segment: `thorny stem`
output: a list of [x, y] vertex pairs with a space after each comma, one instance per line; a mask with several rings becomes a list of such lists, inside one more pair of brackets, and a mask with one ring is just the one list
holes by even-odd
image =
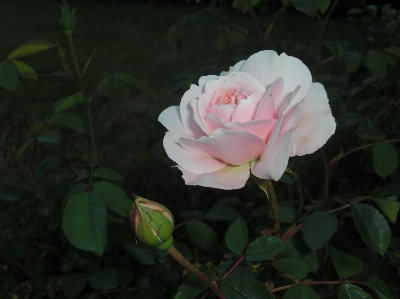
[[221, 278], [221, 280], [226, 278], [230, 276], [233, 272], [240, 264], [243, 260], [244, 260], [245, 256], [246, 255], [242, 254], [238, 261], [234, 264], [230, 270]]
[[261, 42], [262, 49], [265, 49], [265, 41], [263, 37], [263, 36], [259, 23], [255, 14], [255, 12], [251, 2], [251, 0], [247, 0], [247, 4], [252, 18]]
[[225, 299], [225, 298], [224, 294], [220, 291], [216, 282], [213, 282], [208, 278], [192, 264], [173, 246], [167, 251], [179, 264], [180, 264], [195, 275], [201, 280], [208, 285], [211, 290], [221, 299]]
[[[358, 284], [367, 285], [367, 283], [366, 282], [356, 281], [349, 281], [345, 280], [347, 281], [314, 281], [302, 282], [296, 283], [299, 285], [339, 285], [349, 283], [354, 284]], [[291, 284], [292, 285], [288, 285], [276, 288], [270, 291], [272, 293], [280, 291], [285, 290], [295, 285], [297, 284]]]
[[274, 218], [274, 227], [277, 232], [277, 236], [280, 236], [280, 217], [279, 212], [277, 199], [276, 197], [274, 188], [271, 180], [266, 180], [266, 193], [269, 200], [270, 201], [273, 214]]

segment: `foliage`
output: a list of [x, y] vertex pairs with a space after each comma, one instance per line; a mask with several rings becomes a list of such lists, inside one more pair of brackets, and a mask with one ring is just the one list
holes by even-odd
[[[399, 209], [400, 169], [398, 164], [400, 121], [399, 67], [400, 47], [400, 12], [389, 4], [349, 7], [342, 1], [319, 0], [245, 1], [223, 1], [206, 5], [199, 0], [191, 12], [176, 20], [164, 34], [178, 58], [204, 44], [200, 52], [212, 58], [196, 62], [196, 57], [176, 77], [176, 84], [159, 89], [155, 80], [148, 84], [138, 76], [134, 64], [131, 75], [126, 70], [105, 74], [106, 64], [93, 71], [97, 53], [79, 50], [85, 46], [76, 42], [81, 25], [63, 2], [64, 35], [54, 41], [34, 40], [23, 44], [3, 55], [0, 65], [0, 101], [5, 104], [34, 90], [49, 89], [51, 108], [39, 103], [39, 109], [27, 108], [28, 114], [14, 102], [12, 112], [1, 126], [0, 156], [4, 162], [0, 177], [0, 249], [2, 253], [0, 272], [0, 298], [216, 298], [219, 289], [226, 298], [351, 298], [398, 298], [396, 280], [400, 274], [400, 237], [395, 225]], [[297, 56], [310, 66], [314, 80], [324, 84], [338, 125], [335, 135], [319, 153], [291, 159], [287, 172], [275, 186], [278, 203], [273, 202], [270, 186], [254, 179], [240, 192], [224, 192], [182, 187], [160, 155], [162, 133], [153, 124], [144, 144], [127, 143], [122, 154], [116, 153], [118, 133], [130, 135], [126, 128], [116, 129], [110, 123], [125, 112], [120, 110], [115, 118], [107, 108], [100, 110], [102, 100], [110, 96], [112, 104], [120, 95], [128, 101], [139, 99], [151, 104], [155, 114], [170, 103], [160, 101], [172, 95], [176, 104], [180, 92], [207, 72], [215, 74], [252, 53], [267, 48]], [[174, 245], [184, 260], [192, 261], [199, 270], [185, 270], [165, 252], [136, 241], [129, 221], [132, 199], [126, 193], [146, 190], [148, 198], [153, 197], [169, 207], [176, 219]], [[353, 38], [332, 34], [331, 24], [337, 10], [346, 8], [346, 26], [360, 28], [352, 33]], [[310, 40], [294, 41], [295, 26], [311, 21], [306, 30], [315, 34]], [[39, 65], [47, 63], [56, 56], [62, 70], [54, 68], [44, 76]], [[20, 131], [17, 135], [6, 133], [16, 126]], [[53, 88], [53, 82], [63, 82], [64, 88]], [[138, 127], [143, 119], [138, 111], [132, 118], [138, 117]], [[129, 156], [133, 150], [137, 156], [134, 164]], [[196, 47], [189, 48], [195, 36]], [[27, 80], [36, 81], [33, 88]]]

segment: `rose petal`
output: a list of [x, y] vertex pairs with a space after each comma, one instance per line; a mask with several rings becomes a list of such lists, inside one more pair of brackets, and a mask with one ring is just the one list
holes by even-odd
[[282, 134], [292, 129], [298, 128], [297, 127], [299, 123], [299, 117], [300, 111], [299, 104], [295, 104], [294, 106], [290, 107], [289, 107], [284, 111], [284, 115], [282, 125], [280, 130], [280, 134]]
[[[225, 167], [226, 163], [217, 160], [211, 157], [192, 152], [185, 149], [177, 142], [182, 136], [171, 132], [167, 132], [164, 138], [163, 143], [166, 152], [169, 158], [175, 162], [180, 166], [192, 172], [197, 174], [213, 172]], [[188, 134], [185, 138], [191, 138]]]
[[291, 156], [300, 156], [312, 153], [323, 146], [326, 142], [333, 134], [336, 128], [336, 124], [331, 112], [326, 92], [323, 86], [319, 83], [313, 83], [311, 86], [308, 94], [300, 104], [299, 115], [299, 124], [294, 132], [291, 144]]
[[186, 134], [190, 135], [190, 131], [189, 133], [183, 126], [181, 119], [179, 106], [173, 106], [166, 108], [159, 116], [158, 121], [165, 127], [170, 131], [172, 131], [176, 133], [176, 134], [180, 134], [184, 135]]
[[253, 93], [246, 99], [244, 99], [240, 100], [237, 106], [234, 110], [232, 116], [231, 121], [240, 122], [246, 122], [254, 119], [254, 117], [256, 113], [257, 108], [264, 94], [262, 93]]
[[198, 126], [202, 129], [202, 131], [206, 133], [206, 135], [209, 135], [210, 132], [204, 123], [200, 115], [199, 108], [199, 103], [201, 103], [201, 101], [197, 99], [193, 99], [190, 103], [193, 111], [193, 116], [194, 120]]
[[206, 83], [208, 83], [210, 81], [214, 80], [218, 80], [219, 76], [213, 75], [206, 75], [208, 76], [204, 76], [200, 77], [198, 83], [199, 83], [199, 87], [201, 87], [203, 92], [204, 92], [204, 88]]
[[255, 78], [248, 73], [239, 72], [235, 72], [231, 74], [226, 78], [224, 86], [234, 86], [238, 89], [241, 89], [245, 91], [249, 95], [253, 94], [254, 93], [262, 93], [266, 91], [265, 87]]
[[223, 129], [217, 129], [208, 137], [202, 137], [196, 140], [194, 140], [187, 138], [180, 138], [179, 141], [180, 145], [187, 150], [212, 157], [233, 165], [241, 165], [257, 158], [262, 154], [266, 145], [262, 139], [249, 133], [241, 131], [231, 131]]
[[266, 149], [260, 159], [252, 162], [251, 169], [252, 173], [259, 178], [278, 181], [280, 179], [286, 168], [288, 163], [290, 151], [290, 142], [293, 134], [293, 130], [291, 130], [279, 135], [274, 145], [271, 150], [267, 151]]
[[177, 167], [183, 172], [183, 178], [187, 185], [197, 185], [205, 187], [218, 188], [218, 189], [229, 190], [238, 189], [244, 187], [246, 182], [250, 175], [250, 165], [251, 164], [247, 163], [243, 165], [237, 166], [228, 165], [221, 169], [212, 173], [198, 174], [193, 173], [181, 167]]
[[202, 88], [196, 85], [191, 85], [190, 90], [186, 91], [181, 100], [180, 107], [180, 113], [182, 122], [187, 131], [189, 131], [193, 136], [200, 137], [206, 135], [202, 128], [195, 122], [193, 109], [191, 103], [192, 100], [197, 98], [200, 96]]
[[257, 108], [257, 111], [254, 119], [273, 119], [277, 118], [275, 103], [279, 102], [282, 95], [283, 88], [284, 86], [284, 82], [283, 78], [278, 78], [268, 90]]
[[244, 64], [245, 60], [243, 60], [237, 63], [233, 66], [230, 67], [229, 71], [223, 72], [221, 72], [220, 76], [227, 76], [232, 73], [234, 72], [238, 72], [242, 66]]
[[232, 115], [234, 111], [234, 109], [232, 106], [228, 105], [214, 105], [209, 108], [209, 113], [211, 113], [215, 115], [222, 120], [226, 122], [227, 122], [231, 121]]

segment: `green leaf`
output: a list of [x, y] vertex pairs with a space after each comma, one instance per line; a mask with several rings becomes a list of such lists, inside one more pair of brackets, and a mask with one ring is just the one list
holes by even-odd
[[358, 231], [362, 239], [368, 247], [370, 247], [372, 251], [376, 252], [382, 255], [384, 254], [390, 242], [390, 234], [391, 236], [390, 228], [387, 222], [381, 213], [370, 205], [359, 203], [358, 204], [352, 205], [351, 209], [355, 224]]
[[99, 177], [104, 179], [117, 180], [122, 180], [123, 178], [124, 177], [115, 171], [107, 168], [102, 167], [98, 167], [94, 172], [94, 176]]
[[75, 274], [63, 278], [62, 283], [62, 288], [64, 295], [68, 298], [74, 298], [76, 297], [82, 292], [86, 285], [86, 276], [83, 274]]
[[[287, 201], [282, 201], [278, 203], [278, 207], [280, 218], [280, 222], [283, 223], [293, 223], [295, 220], [295, 210], [294, 205]], [[270, 219], [274, 219], [273, 216], [272, 211], [270, 208], [268, 211], [268, 216]]]
[[318, 249], [324, 245], [328, 242], [335, 232], [337, 227], [337, 218], [335, 214], [331, 212], [319, 211], [321, 212], [316, 212], [311, 215], [306, 219], [305, 224], [302, 230], [305, 240], [308, 246], [314, 251]]
[[346, 71], [350, 73], [353, 73], [357, 71], [359, 67], [363, 56], [357, 52], [347, 52], [343, 58], [343, 59], [345, 66]]
[[115, 289], [117, 285], [116, 279], [111, 269], [102, 269], [95, 271], [89, 278], [89, 283], [92, 288], [96, 290], [106, 290]]
[[248, 230], [245, 222], [239, 218], [235, 222], [230, 225], [227, 232], [225, 236], [225, 242], [228, 248], [228, 249], [237, 254], [241, 254], [243, 251], [247, 243], [248, 239]]
[[291, 287], [284, 293], [283, 299], [319, 299], [319, 297], [312, 288], [306, 285], [295, 285]]
[[194, 244], [201, 249], [207, 252], [211, 253], [217, 251], [218, 247], [218, 240], [217, 236], [212, 228], [206, 224], [202, 222], [195, 220], [189, 220], [185, 226], [187, 231]]
[[40, 122], [35, 122], [37, 123], [33, 123], [30, 127], [30, 130], [32, 134], [32, 135], [36, 137], [40, 135], [40, 134], [43, 130], [44, 128], [44, 124]]
[[95, 92], [99, 95], [103, 94], [109, 87], [111, 82], [112, 78], [111, 76], [104, 77], [106, 78], [101, 79], [97, 87]]
[[53, 143], [58, 143], [60, 139], [59, 133], [53, 130], [48, 130], [43, 132], [42, 132], [38, 138], [38, 141], [42, 142]]
[[16, 59], [28, 56], [37, 53], [47, 50], [56, 46], [56, 45], [50, 42], [42, 40], [35, 40], [24, 44], [20, 46], [13, 51], [8, 55], [8, 59]]
[[301, 260], [297, 259], [284, 258], [286, 259], [278, 259], [274, 261], [273, 260], [272, 266], [278, 270], [294, 278], [299, 280], [304, 278], [307, 274], [308, 270], [308, 266]]
[[295, 8], [299, 11], [311, 17], [314, 17], [320, 7], [321, 3], [321, 0], [291, 0], [292, 3]]
[[121, 92], [124, 97], [129, 97], [130, 93], [130, 90], [126, 83], [121, 80], [120, 80], [116, 77], [114, 77], [114, 80], [118, 88]]
[[185, 16], [180, 20], [174, 24], [170, 27], [167, 33], [167, 40], [169, 44], [174, 50], [178, 50], [180, 53], [182, 50], [182, 39], [183, 31], [184, 27], [188, 20], [188, 17]]
[[116, 77], [118, 81], [121, 81], [125, 83], [135, 87], [141, 90], [142, 91], [147, 93], [155, 97], [157, 97], [157, 94], [144, 83], [144, 82], [137, 78], [129, 74], [118, 74]]
[[11, 61], [16, 67], [19, 73], [19, 76], [23, 78], [31, 79], [35, 81], [37, 81], [38, 80], [37, 75], [34, 69], [25, 63], [21, 61], [17, 60], [11, 60]]
[[362, 261], [356, 257], [346, 254], [338, 250], [332, 246], [329, 246], [330, 257], [331, 257], [334, 266], [338, 274], [341, 279], [356, 275], [362, 272], [364, 265]]
[[[184, 284], [179, 287], [179, 290], [184, 292], [187, 296], [191, 298], [194, 297], [202, 292], [208, 288], [208, 286], [196, 276], [192, 273], [189, 273], [188, 277], [184, 280]], [[207, 277], [212, 281], [214, 281], [218, 280], [218, 278], [215, 274], [209, 267], [205, 266], [201, 266], [197, 269], [200, 271]]]
[[400, 203], [396, 201], [393, 201], [388, 199], [372, 198], [379, 206], [388, 219], [393, 223], [395, 223], [397, 219], [397, 215], [399, 211], [400, 205]]
[[229, 205], [219, 205], [212, 207], [204, 216], [209, 219], [218, 220], [233, 221], [237, 219], [242, 216], [237, 212], [238, 211]]
[[35, 174], [37, 179], [39, 179], [43, 176], [45, 172], [61, 163], [61, 159], [57, 156], [53, 155], [55, 156], [51, 156], [44, 160], [39, 164], [35, 170]]
[[385, 48], [384, 51], [393, 55], [400, 57], [400, 47], [394, 46], [390, 46], [392, 47]]
[[113, 184], [105, 181], [97, 182], [93, 184], [94, 189], [98, 190], [101, 194], [106, 206], [116, 213], [124, 217], [130, 218], [130, 211], [132, 206], [132, 202], [127, 196], [124, 190]]
[[10, 201], [16, 201], [20, 200], [20, 193], [14, 190], [0, 190], [0, 198], [1, 200]]
[[262, 236], [256, 239], [248, 245], [245, 254], [247, 260], [252, 261], [259, 261], [267, 259], [272, 257], [276, 255], [284, 249], [287, 244], [280, 239], [270, 235], [268, 236]]
[[86, 126], [82, 117], [78, 115], [74, 114], [66, 113], [61, 113], [63, 114], [58, 114], [52, 117], [48, 120], [48, 124], [62, 125], [63, 126], [68, 127], [75, 130], [80, 133], [82, 133], [86, 132]]
[[372, 299], [367, 293], [360, 288], [356, 286], [349, 284], [344, 284], [340, 286], [338, 294], [338, 299]]
[[174, 295], [173, 299], [189, 299], [189, 297], [182, 291], [178, 291], [177, 295], [176, 293], [175, 296]]
[[274, 297], [266, 287], [259, 281], [249, 277], [229, 277], [221, 281], [221, 290], [224, 294], [227, 299], [274, 299]]
[[4, 61], [0, 63], [0, 86], [6, 89], [11, 92], [14, 92], [18, 82], [18, 70], [16, 66], [11, 62], [8, 60], [4, 60]]
[[367, 52], [366, 56], [366, 60], [367, 66], [370, 72], [373, 77], [379, 80], [381, 80], [386, 76], [387, 72], [387, 66], [386, 61], [383, 55], [379, 52], [375, 50], [371, 50]]
[[395, 148], [392, 144], [385, 142], [376, 142], [372, 147], [373, 164], [374, 170], [378, 175], [384, 178], [393, 172], [397, 168], [398, 162], [398, 156], [397, 152]]
[[54, 110], [55, 113], [58, 113], [70, 108], [83, 102], [85, 101], [81, 92], [78, 92], [78, 93], [68, 96], [64, 97], [60, 99], [55, 103]]
[[370, 276], [369, 276], [367, 281], [370, 288], [374, 290], [379, 297], [381, 299], [393, 299], [393, 296], [388, 288], [378, 275], [374, 274]]
[[18, 149], [17, 153], [17, 157], [20, 157], [31, 144], [33, 143], [34, 139], [32, 138], [28, 138], [22, 146]]
[[123, 247], [126, 251], [131, 255], [140, 263], [144, 265], [154, 265], [156, 256], [155, 249], [152, 247], [144, 245], [145, 244], [131, 242], [126, 242]]
[[320, 5], [319, 10], [321, 13], [321, 14], [325, 14], [325, 13], [329, 7], [331, 2], [330, 0], [321, 0], [321, 1]]
[[98, 255], [102, 255], [105, 247], [106, 239], [106, 208], [100, 193], [95, 190], [88, 193], [78, 193], [69, 198], [65, 206], [63, 217], [63, 229], [67, 238], [71, 244], [80, 249], [97, 253]]

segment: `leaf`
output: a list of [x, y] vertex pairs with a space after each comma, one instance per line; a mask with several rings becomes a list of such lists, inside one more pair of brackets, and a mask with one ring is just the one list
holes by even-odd
[[304, 278], [307, 275], [308, 271], [308, 267], [302, 260], [296, 259], [284, 258], [286, 259], [278, 259], [272, 262], [272, 266], [278, 270], [294, 278], [299, 280]]
[[284, 293], [283, 299], [319, 299], [319, 297], [312, 288], [306, 285], [295, 285], [291, 287]]
[[374, 274], [370, 276], [369, 276], [367, 281], [370, 288], [374, 290], [379, 297], [381, 299], [393, 299], [393, 296], [388, 288], [378, 275]]
[[397, 168], [398, 162], [398, 156], [397, 152], [395, 148], [392, 144], [385, 142], [377, 142], [373, 144], [372, 149], [373, 164], [374, 170], [378, 175], [384, 178], [393, 172]]
[[337, 227], [337, 218], [335, 214], [331, 212], [320, 211], [314, 213], [306, 219], [304, 226], [302, 230], [305, 240], [308, 246], [314, 251], [318, 249], [328, 242], [335, 232]]
[[351, 284], [344, 284], [340, 286], [338, 294], [338, 299], [372, 299], [367, 293], [360, 288]]
[[1, 200], [10, 201], [16, 201], [20, 200], [20, 193], [14, 190], [0, 190], [0, 198]]
[[362, 272], [364, 265], [362, 261], [356, 257], [346, 254], [338, 250], [332, 246], [329, 246], [330, 257], [331, 257], [334, 266], [338, 274], [341, 279], [356, 275]]
[[21, 61], [17, 60], [11, 60], [11, 61], [16, 67], [18, 71], [20, 77], [35, 80], [33, 81], [37, 81], [38, 80], [37, 75], [34, 69], [25, 63]]
[[86, 285], [86, 276], [83, 274], [75, 274], [63, 278], [62, 283], [62, 288], [64, 295], [68, 298], [74, 298], [76, 297], [82, 292]]
[[38, 138], [38, 141], [42, 142], [53, 143], [58, 143], [60, 139], [59, 133], [53, 130], [48, 130], [43, 132], [42, 132]]
[[33, 143], [34, 139], [32, 138], [28, 138], [22, 146], [18, 149], [17, 153], [17, 157], [20, 157], [31, 144]]
[[237, 212], [238, 211], [229, 205], [219, 205], [211, 208], [204, 216], [209, 219], [218, 220], [233, 221], [237, 219], [242, 216]]
[[51, 156], [44, 160], [39, 164], [35, 170], [35, 174], [37, 179], [39, 179], [43, 176], [45, 172], [61, 163], [61, 159], [59, 157], [54, 155], [55, 156]]
[[72, 107], [81, 103], [85, 101], [81, 92], [79, 92], [72, 95], [65, 97], [62, 98], [57, 101], [54, 106], [54, 112], [57, 113], [61, 112]]
[[383, 55], [379, 52], [375, 50], [371, 50], [366, 53], [366, 60], [367, 66], [370, 72], [373, 77], [379, 80], [381, 80], [386, 76], [387, 72], [387, 66], [386, 61]]
[[174, 295], [173, 299], [189, 299], [189, 297], [182, 291], [178, 291], [177, 295], [176, 293], [175, 296]]
[[157, 97], [157, 94], [144, 83], [144, 82], [137, 78], [129, 74], [118, 74], [116, 77], [118, 81], [121, 81], [137, 88], [144, 92], [145, 92], [155, 97]]
[[94, 190], [89, 193], [85, 192], [78, 193], [69, 198], [65, 206], [63, 217], [63, 230], [69, 242], [77, 248], [88, 251], [92, 251], [100, 255], [103, 253], [106, 241], [106, 212], [105, 205], [99, 191]]
[[249, 277], [229, 277], [221, 281], [221, 290], [227, 299], [274, 299], [274, 297], [266, 287], [259, 281]]
[[359, 204], [352, 205], [351, 209], [355, 224], [358, 231], [362, 239], [369, 248], [373, 251], [383, 255], [389, 245], [391, 232], [388, 224], [382, 214], [377, 210], [371, 206], [361, 203], [357, 203]]
[[98, 167], [94, 172], [94, 176], [99, 177], [104, 179], [117, 180], [122, 180], [123, 178], [124, 177], [115, 171], [114, 170], [102, 167]]
[[320, 7], [321, 3], [321, 0], [291, 0], [292, 3], [295, 8], [299, 11], [311, 17], [314, 17]]
[[124, 97], [129, 97], [130, 93], [130, 90], [126, 83], [121, 80], [120, 80], [116, 77], [114, 77], [114, 80], [118, 88], [121, 92]]
[[225, 236], [225, 242], [229, 250], [230, 250], [234, 253], [239, 254], [241, 254], [246, 246], [248, 239], [248, 230], [246, 224], [243, 220], [239, 218], [235, 222], [230, 225], [227, 232]]
[[89, 283], [92, 288], [96, 290], [106, 290], [115, 289], [117, 285], [116, 279], [111, 269], [99, 269], [101, 270], [96, 270], [89, 278]]
[[345, 66], [346, 71], [350, 73], [353, 73], [357, 71], [359, 67], [363, 56], [357, 52], [347, 52], [343, 58], [343, 59]]
[[11, 62], [8, 60], [4, 60], [4, 61], [0, 63], [0, 86], [6, 89], [11, 92], [14, 92], [18, 82], [18, 70], [16, 66]]
[[[282, 201], [278, 203], [278, 207], [280, 218], [280, 222], [283, 223], [293, 223], [295, 220], [295, 210], [294, 205], [287, 201]], [[274, 219], [273, 216], [272, 211], [270, 208], [268, 211], [268, 216], [270, 219]]]
[[394, 46], [390, 46], [392, 47], [385, 48], [384, 51], [393, 55], [400, 57], [400, 47]]
[[32, 134], [32, 135], [36, 137], [40, 135], [40, 134], [43, 130], [45, 126], [44, 125], [44, 124], [40, 122], [37, 122], [33, 124], [30, 127], [30, 131]]
[[[184, 292], [187, 296], [191, 298], [194, 297], [202, 292], [208, 288], [208, 286], [196, 276], [192, 273], [189, 273], [188, 278], [184, 280], [184, 284], [179, 287], [179, 290]], [[212, 281], [214, 281], [218, 280], [218, 278], [215, 274], [209, 267], [205, 266], [201, 266], [197, 269], [200, 271], [207, 277]]]
[[42, 40], [35, 40], [24, 44], [20, 46], [13, 51], [8, 55], [8, 59], [16, 59], [38, 53], [47, 50], [56, 46], [56, 45], [50, 42]]
[[113, 184], [105, 181], [97, 182], [93, 184], [94, 189], [98, 190], [101, 194], [106, 206], [116, 213], [124, 217], [130, 218], [130, 213], [132, 202], [127, 196], [124, 190]]
[[187, 231], [194, 244], [199, 248], [207, 252], [211, 253], [217, 251], [218, 247], [218, 240], [217, 236], [212, 228], [206, 224], [202, 222], [195, 220], [189, 220], [185, 226]]
[[126, 251], [127, 252], [131, 255], [140, 263], [144, 265], [154, 265], [156, 256], [155, 249], [152, 247], [144, 245], [145, 244], [130, 242], [126, 242], [123, 247]]
[[185, 16], [180, 20], [174, 24], [170, 27], [167, 33], [167, 40], [169, 44], [174, 50], [178, 50], [180, 53], [182, 50], [182, 39], [183, 31], [184, 27], [188, 20], [188, 17]]
[[379, 206], [388, 219], [393, 223], [395, 223], [397, 219], [397, 215], [399, 211], [400, 205], [400, 203], [396, 201], [393, 201], [388, 199], [372, 198]]
[[320, 10], [321, 14], [325, 14], [325, 13], [329, 7], [331, 2], [330, 0], [322, 0], [319, 7], [319, 12]]
[[48, 120], [48, 124], [53, 124], [65, 126], [75, 130], [80, 133], [82, 133], [86, 132], [86, 126], [81, 116], [75, 114], [65, 113], [61, 113], [63, 114], [58, 114], [52, 117]]
[[247, 260], [252, 261], [259, 261], [267, 259], [272, 257], [276, 255], [284, 249], [286, 245], [286, 243], [279, 239], [273, 236], [269, 235], [270, 236], [262, 236], [256, 239], [248, 245], [245, 254]]

